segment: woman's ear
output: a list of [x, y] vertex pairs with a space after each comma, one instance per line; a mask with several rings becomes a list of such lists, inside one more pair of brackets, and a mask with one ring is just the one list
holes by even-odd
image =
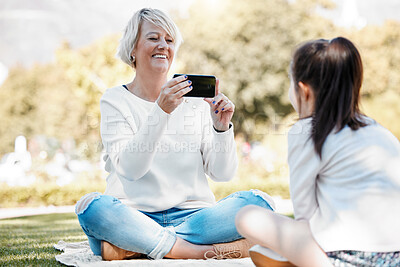
[[133, 57], [134, 60], [135, 59], [136, 49], [135, 45], [132, 50], [130, 56], [131, 61]]

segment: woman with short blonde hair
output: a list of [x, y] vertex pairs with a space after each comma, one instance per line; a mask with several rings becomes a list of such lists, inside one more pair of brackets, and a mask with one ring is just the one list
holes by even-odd
[[140, 27], [144, 20], [145, 21], [150, 22], [166, 31], [174, 40], [175, 46], [175, 53], [183, 41], [179, 30], [175, 23], [164, 13], [162, 11], [155, 9], [143, 9], [142, 12], [136, 12], [129, 21], [125, 29], [123, 36], [120, 41], [117, 53], [117, 56], [125, 63], [132, 67], [136, 67], [135, 61], [132, 56], [132, 52], [135, 47], [139, 37]]
[[216, 83], [216, 96], [212, 98], [184, 98], [185, 94], [192, 90], [192, 82], [184, 75], [168, 80], [167, 75], [177, 50], [182, 40], [178, 28], [167, 15], [157, 9], [142, 9], [135, 13], [129, 22], [119, 46], [118, 55], [126, 63], [135, 69], [135, 76], [132, 82], [108, 89], [101, 98], [101, 135], [105, 150], [105, 169], [109, 172], [105, 194], [91, 193], [83, 196], [76, 206], [76, 212], [82, 228], [89, 240], [90, 246], [95, 255], [101, 255], [106, 260], [119, 260], [146, 256], [153, 259], [170, 258], [216, 259], [247, 257], [250, 244], [236, 230], [234, 220], [235, 214], [241, 207], [251, 204], [272, 210], [273, 204], [268, 195], [258, 190], [236, 192], [217, 203], [208, 183], [206, 175], [215, 181], [228, 181], [234, 177], [238, 165], [232, 120], [235, 106], [224, 94], [218, 92], [219, 82]]

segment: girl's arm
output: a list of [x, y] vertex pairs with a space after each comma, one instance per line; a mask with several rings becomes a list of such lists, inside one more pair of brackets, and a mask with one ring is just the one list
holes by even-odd
[[311, 218], [318, 206], [316, 194], [317, 194], [317, 181], [320, 168], [320, 160], [314, 149], [312, 141], [309, 136], [306, 125], [302, 125], [302, 121], [295, 124], [289, 133], [288, 140], [288, 160], [290, 171], [290, 192], [294, 210], [294, 215], [296, 220], [300, 220], [303, 219], [308, 220]]

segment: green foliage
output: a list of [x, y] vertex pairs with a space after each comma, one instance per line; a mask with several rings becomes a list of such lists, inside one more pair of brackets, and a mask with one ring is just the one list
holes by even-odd
[[[105, 192], [105, 180], [93, 179], [92, 180], [84, 179], [85, 180], [61, 187], [52, 183], [36, 183], [28, 187], [12, 187], [2, 184], [0, 188], [0, 208], [21, 207], [33, 207], [55, 205], [55, 206], [70, 205], [75, 205], [78, 200], [84, 195], [90, 192]], [[254, 189], [258, 189], [267, 192], [271, 195], [276, 196], [280, 196], [284, 198], [289, 198], [288, 176], [287, 175], [286, 165], [282, 163], [277, 163], [280, 167], [274, 172], [270, 173], [258, 164], [242, 161], [237, 177], [232, 182], [216, 183], [210, 180], [210, 185], [217, 200], [221, 199], [226, 196], [237, 191]]]
[[118, 36], [113, 36], [104, 37], [91, 45], [84, 47], [77, 51], [70, 48], [68, 44], [64, 44], [56, 53], [57, 62], [64, 71], [64, 75], [72, 84], [72, 91], [81, 101], [85, 109], [85, 134], [80, 140], [84, 140], [85, 152], [85, 157], [90, 159], [97, 158], [101, 149], [99, 149], [100, 139], [99, 133], [100, 117], [99, 103], [102, 95], [107, 88], [122, 84], [132, 79], [133, 72], [131, 68], [115, 58], [115, 55], [118, 43]]
[[[288, 199], [290, 198], [289, 187], [288, 181], [285, 181], [280, 178], [272, 178], [263, 179], [265, 178], [258, 179], [240, 180], [235, 180], [231, 182], [224, 182], [220, 183], [210, 182], [210, 185], [214, 193], [216, 200], [219, 200], [235, 192], [241, 191], [245, 191], [253, 189], [257, 189], [267, 193], [272, 196], [280, 196], [281, 198]], [[256, 178], [255, 176], [252, 178]], [[263, 175], [260, 176], [263, 177]]]
[[[338, 28], [314, 12], [316, 6], [332, 7], [332, 2], [325, 0], [314, 1], [308, 0], [287, 1], [277, 0], [266, 1], [256, 0], [249, 2], [237, 0], [222, 0], [214, 3], [211, 7], [209, 2], [199, 1], [195, 2], [186, 18], [174, 18], [182, 31], [185, 40], [178, 54], [176, 65], [176, 72], [201, 73], [214, 74], [221, 79], [221, 90], [234, 101], [236, 108], [234, 119], [236, 133], [244, 133], [246, 138], [262, 140], [262, 136], [254, 134], [257, 127], [278, 121], [292, 112], [287, 96], [289, 81], [287, 74], [292, 51], [296, 45], [306, 40], [318, 38], [330, 38], [340, 35], [351, 38], [358, 46], [364, 59], [365, 71], [365, 82], [363, 88], [363, 93], [366, 99], [371, 99], [385, 91], [399, 93], [400, 75], [398, 71], [400, 62], [400, 25], [395, 22], [388, 22], [381, 26], [368, 26], [360, 30]], [[99, 151], [99, 100], [105, 89], [131, 80], [134, 73], [132, 69], [114, 57], [119, 37], [114, 35], [99, 40], [91, 45], [75, 50], [66, 43], [56, 52], [56, 62], [27, 69], [19, 67], [14, 68], [0, 90], [1, 105], [0, 110], [0, 155], [12, 150], [14, 138], [21, 133], [29, 138], [38, 134], [55, 137], [62, 140], [68, 137], [74, 138], [80, 146], [86, 146], [85, 157], [96, 158]]]
[[[364, 76], [362, 108], [365, 113], [378, 121], [400, 138], [400, 125], [398, 121], [400, 106], [400, 24], [396, 22], [388, 22], [381, 26], [368, 26], [360, 30], [339, 28], [314, 13], [316, 6], [332, 7], [330, 0], [298, 0], [294, 1], [268, 0], [243, 1], [239, 0], [222, 0], [211, 3], [207, 1], [198, 1], [194, 3], [186, 18], [174, 18], [185, 39], [176, 59], [176, 72], [214, 74], [221, 80], [221, 90], [232, 99], [236, 106], [234, 120], [236, 135], [250, 141], [259, 140], [265, 144], [269, 140], [276, 142], [275, 148], [285, 146], [286, 138], [272, 138], [278, 128], [286, 129], [293, 111], [286, 94], [289, 86], [288, 71], [292, 52], [297, 44], [310, 39], [344, 36], [354, 41], [360, 50], [364, 63]], [[56, 52], [56, 61], [45, 65], [37, 65], [27, 69], [18, 66], [11, 70], [8, 78], [0, 87], [0, 155], [13, 150], [15, 136], [22, 134], [29, 140], [36, 135], [52, 137], [58, 140], [75, 139], [81, 157], [98, 160], [102, 142], [99, 135], [99, 99], [106, 88], [131, 81], [135, 71], [115, 58], [119, 36], [109, 36], [80, 49], [73, 49], [66, 43]], [[0, 207], [18, 205], [64, 205], [74, 203], [86, 192], [103, 190], [104, 184], [94, 185], [84, 188], [59, 188], [54, 185], [21, 189], [4, 187], [0, 189]], [[271, 173], [252, 164], [242, 164], [239, 169], [240, 174], [232, 183], [211, 184], [218, 199], [238, 190], [258, 188], [273, 194], [288, 196], [287, 173]], [[278, 169], [286, 163], [274, 162]], [[279, 154], [284, 162], [287, 155]]]
[[132, 77], [132, 70], [114, 57], [118, 41], [117, 36], [110, 36], [79, 50], [71, 49], [68, 44], [64, 44], [56, 53], [56, 62], [43, 65], [37, 65], [28, 70], [18, 66], [12, 69], [5, 83], [1, 86], [0, 95], [1, 102], [0, 113], [0, 155], [14, 150], [14, 140], [17, 135], [23, 134], [29, 139], [36, 135], [43, 135], [63, 140], [72, 138], [77, 141], [78, 146], [86, 145], [85, 154], [86, 158], [97, 158], [99, 150], [98, 145], [100, 140], [99, 131], [99, 99], [106, 88], [125, 82]]
[[55, 184], [46, 184], [38, 183], [28, 187], [10, 187], [6, 185], [2, 185], [0, 188], [0, 208], [16, 207], [20, 206], [27, 207], [31, 206], [33, 207], [54, 205], [58, 206], [65, 205], [75, 205], [76, 203], [81, 197], [90, 192], [104, 192], [105, 188], [105, 182], [93, 181], [89, 184], [87, 181], [80, 182], [61, 187]]
[[389, 130], [400, 140], [400, 124], [398, 119], [400, 114], [400, 105], [398, 105], [400, 98], [400, 62], [400, 23], [393, 21], [388, 21], [382, 26], [368, 26], [358, 31], [354, 30], [350, 30], [336, 29], [336, 35], [342, 35], [347, 37], [355, 43], [359, 50], [363, 59], [364, 75], [363, 85], [361, 91], [362, 96], [361, 101], [361, 109], [367, 115], [373, 118]]
[[394, 90], [389, 90], [370, 98], [364, 100], [362, 108], [365, 114], [370, 115], [379, 123], [383, 126], [388, 129], [400, 140], [400, 123], [398, 123], [400, 116], [400, 110], [399, 106], [400, 100], [400, 94], [395, 92]]
[[236, 131], [258, 138], [252, 134], [256, 125], [260, 123], [264, 124], [288, 115], [292, 110], [287, 95], [287, 90], [289, 86], [288, 69], [292, 51], [295, 45], [308, 39], [324, 37], [334, 29], [330, 22], [310, 13], [318, 3], [317, 1], [296, 1], [290, 4], [288, 1], [274, 0], [269, 1], [257, 0], [249, 2], [238, 0], [231, 1], [218, 1], [216, 10], [211, 10], [207, 2], [199, 1], [194, 5], [187, 19], [178, 22], [182, 30], [185, 41], [179, 53], [178, 59], [181, 72], [190, 73], [213, 73], [222, 80], [221, 87], [224, 93], [232, 99], [236, 106], [234, 121]]
[[52, 214], [50, 215], [45, 215], [25, 217], [10, 219], [0, 220], [0, 266], [56, 266], [61, 265], [55, 260], [55, 256], [61, 253], [52, 246], [60, 240], [68, 242], [78, 242], [88, 240], [80, 227], [75, 214]]
[[[258, 158], [242, 155], [242, 151], [244, 139], [237, 135], [236, 141], [238, 149], [239, 161], [239, 167], [236, 175], [232, 181], [228, 182], [216, 182], [210, 181], [209, 183], [216, 198], [218, 200], [232, 193], [243, 190], [258, 189], [267, 193], [272, 196], [279, 196], [288, 199], [290, 198], [289, 187], [289, 170], [286, 161], [287, 155], [286, 134], [291, 124], [287, 120], [279, 129], [266, 131], [263, 136], [264, 142], [257, 145], [265, 151]], [[255, 153], [255, 148], [253, 145], [253, 153]], [[259, 135], [262, 131], [258, 130]]]
[[109, 36], [99, 40], [93, 44], [83, 48], [77, 51], [70, 48], [68, 44], [64, 44], [56, 53], [57, 62], [65, 71], [65, 76], [72, 82], [74, 93], [82, 98], [87, 109], [87, 115], [91, 117], [99, 117], [99, 101], [102, 94], [107, 88], [118, 85], [132, 78], [133, 74], [131, 68], [114, 57], [118, 43], [118, 36]]
[[[365, 77], [362, 92], [364, 99], [371, 104], [379, 102], [370, 100], [379, 96], [382, 92], [391, 91], [399, 95], [400, 85], [400, 23], [390, 21], [381, 26], [368, 26], [360, 30], [335, 27], [332, 23], [316, 15], [315, 6], [334, 7], [330, 1], [311, 1], [307, 0], [289, 1], [274, 0], [270, 1], [257, 0], [249, 2], [237, 0], [231, 1], [218, 1], [218, 6], [211, 10], [208, 2], [199, 1], [193, 6], [188, 18], [178, 21], [185, 39], [178, 56], [179, 72], [196, 73], [213, 73], [222, 80], [221, 89], [232, 99], [236, 106], [236, 111], [233, 119], [237, 133], [244, 133], [248, 138], [262, 140], [263, 136], [255, 134], [257, 128], [261, 125], [270, 124], [280, 120], [292, 112], [287, 96], [287, 89], [289, 85], [288, 68], [292, 51], [298, 44], [311, 39], [325, 38], [330, 39], [337, 36], [345, 36], [354, 41], [359, 48], [364, 61]], [[387, 121], [386, 114], [390, 111], [382, 112], [375, 108], [369, 108], [373, 113], [366, 114]], [[387, 124], [390, 130], [395, 131], [398, 138], [400, 135], [393, 125]], [[400, 110], [399, 105], [390, 108], [397, 115]]]
[[373, 98], [387, 91], [392, 91], [399, 96], [400, 92], [400, 23], [392, 21], [388, 21], [382, 26], [368, 26], [359, 31], [355, 31], [351, 33], [350, 38], [359, 46], [364, 65], [364, 82], [362, 92], [366, 98]]
[[259, 164], [248, 162], [247, 163], [242, 160], [239, 166], [237, 177], [235, 177], [231, 182], [218, 182], [208, 181], [217, 201], [235, 192], [253, 189], [258, 189], [267, 193], [272, 196], [279, 196], [286, 199], [290, 199], [289, 186], [289, 180], [287, 166], [286, 164], [276, 162], [276, 171], [269, 172]]
[[65, 76], [63, 70], [52, 64], [46, 65], [37, 65], [30, 69], [16, 68], [11, 70], [8, 78], [1, 87], [0, 94], [1, 103], [0, 108], [0, 130], [0, 154], [13, 151], [15, 137], [21, 134], [25, 135], [29, 139], [35, 135], [44, 134], [58, 138], [62, 140], [72, 136], [80, 140], [85, 133], [85, 106], [80, 99], [75, 96], [71, 90], [73, 86]]

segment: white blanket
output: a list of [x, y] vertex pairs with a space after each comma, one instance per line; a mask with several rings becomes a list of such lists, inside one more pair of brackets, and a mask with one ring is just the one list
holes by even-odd
[[114, 261], [102, 261], [101, 256], [95, 256], [90, 249], [88, 241], [73, 243], [67, 243], [63, 241], [60, 241], [53, 246], [58, 250], [62, 251], [63, 253], [55, 256], [56, 260], [61, 263], [68, 266], [90, 267], [111, 266], [121, 266], [126, 267], [130, 266], [134, 267], [161, 266], [184, 267], [202, 267], [206, 266], [227, 267], [244, 266], [255, 267], [250, 258], [222, 260], [174, 260], [170, 259], [152, 260], [143, 259]]

